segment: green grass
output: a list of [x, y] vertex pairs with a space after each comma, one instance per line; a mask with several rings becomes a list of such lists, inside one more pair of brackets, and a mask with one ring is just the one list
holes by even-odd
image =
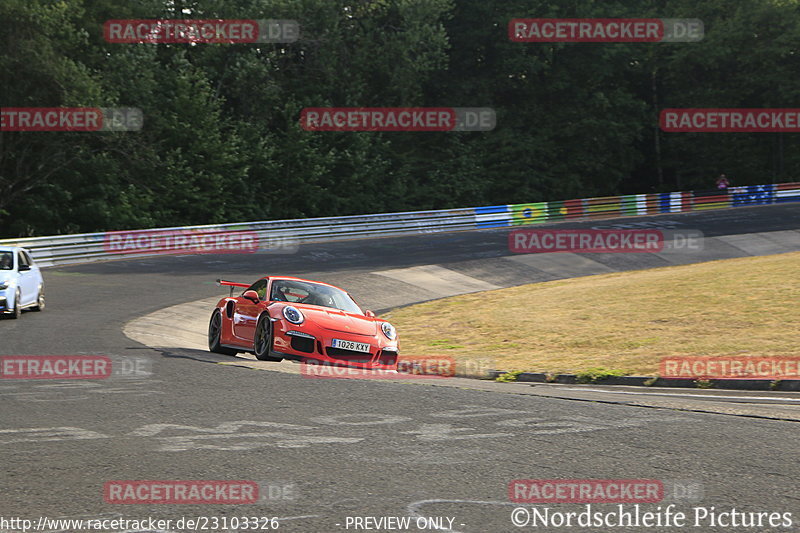
[[666, 356], [791, 356], [800, 353], [797, 334], [800, 329], [800, 252], [770, 256], [732, 259], [696, 264], [554, 281], [453, 297], [399, 309], [385, 315], [399, 329], [402, 352], [417, 355], [449, 355], [457, 358], [492, 357], [498, 370], [577, 373], [599, 368], [643, 375], [657, 374], [659, 361]]

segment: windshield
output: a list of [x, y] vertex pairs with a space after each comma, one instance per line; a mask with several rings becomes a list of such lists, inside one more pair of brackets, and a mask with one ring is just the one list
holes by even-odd
[[329, 286], [312, 283], [289, 280], [275, 280], [272, 285], [271, 300], [320, 306], [338, 309], [349, 313], [364, 314], [358, 306], [346, 292]]
[[13, 256], [12, 252], [0, 252], [0, 270], [13, 270]]

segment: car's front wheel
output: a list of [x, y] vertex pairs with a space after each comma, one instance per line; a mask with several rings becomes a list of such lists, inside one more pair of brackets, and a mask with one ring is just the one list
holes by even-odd
[[269, 355], [272, 345], [272, 322], [267, 314], [262, 314], [258, 320], [254, 336], [254, 353], [257, 359], [263, 361], [282, 361], [282, 358]]
[[237, 351], [229, 348], [222, 347], [220, 341], [221, 343], [222, 318], [219, 309], [216, 309], [212, 314], [209, 324], [208, 333], [208, 346], [210, 351], [216, 353], [233, 356], [237, 354]]
[[35, 311], [43, 311], [45, 308], [45, 295], [43, 286], [39, 287], [39, 292], [37, 297], [37, 301], [36, 305], [32, 309]]
[[14, 307], [10, 316], [13, 319], [17, 319], [21, 317], [21, 307], [20, 302], [21, 294], [19, 290], [20, 289], [16, 289], [15, 296]]

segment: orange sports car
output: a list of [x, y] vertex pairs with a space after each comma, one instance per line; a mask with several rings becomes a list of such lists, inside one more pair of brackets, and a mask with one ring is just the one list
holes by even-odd
[[[245, 352], [253, 353], [257, 359], [265, 361], [279, 361], [283, 359], [312, 360], [364, 368], [397, 369], [398, 340], [395, 328], [387, 321], [376, 317], [372, 311], [363, 311], [346, 291], [329, 284], [297, 278], [282, 277], [264, 277], [249, 285], [230, 281], [216, 280], [221, 285], [231, 287], [231, 296], [220, 299], [212, 313], [208, 330], [208, 345], [211, 352], [229, 355]], [[243, 292], [238, 296], [233, 295], [234, 287], [243, 288]]]

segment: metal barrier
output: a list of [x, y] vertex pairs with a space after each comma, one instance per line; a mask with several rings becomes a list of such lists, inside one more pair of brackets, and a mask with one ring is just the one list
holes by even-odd
[[[475, 209], [454, 209], [439, 211], [426, 211], [399, 213], [225, 224], [68, 235], [0, 240], [0, 245], [17, 245], [29, 249], [35, 260], [42, 266], [65, 265], [124, 257], [129, 258], [144, 257], [169, 253], [198, 253], [198, 248], [202, 248], [202, 240], [213, 240], [219, 236], [250, 234], [255, 235], [261, 251], [285, 252], [303, 242], [341, 240], [374, 236], [386, 236], [471, 229], [475, 229]], [[161, 239], [162, 246], [158, 248], [137, 245], [137, 241], [147, 240], [148, 236]], [[182, 237], [186, 246], [163, 246], [168, 235], [178, 238]], [[122, 242], [118, 249], [112, 249], [110, 245], [121, 238]], [[215, 252], [212, 245], [207, 251]]]
[[564, 220], [576, 220], [670, 213], [800, 201], [800, 182], [734, 187], [727, 190], [677, 192], [619, 196], [433, 211], [424, 211], [212, 225], [179, 227], [0, 240], [0, 245], [16, 245], [28, 248], [40, 266], [64, 265], [125, 257], [144, 257], [166, 253], [215, 253], [214, 243], [229, 236], [250, 236], [257, 245], [248, 251], [287, 252], [304, 242], [330, 241], [369, 237], [402, 235], [525, 225]]

